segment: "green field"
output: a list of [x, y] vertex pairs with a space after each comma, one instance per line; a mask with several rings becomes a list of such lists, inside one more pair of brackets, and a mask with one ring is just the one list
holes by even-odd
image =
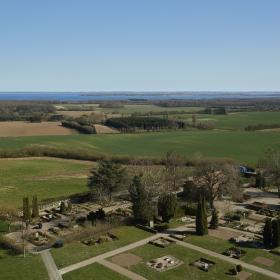
[[222, 157], [231, 158], [240, 163], [256, 163], [268, 148], [273, 147], [280, 147], [280, 132], [255, 132], [233, 131], [187, 131], [185, 132], [168, 132], [129, 134], [99, 135], [81, 135], [59, 136], [47, 136], [4, 138], [0, 138], [0, 149], [11, 149], [24, 148], [36, 145], [54, 147], [67, 149], [74, 151], [79, 149], [99, 154], [126, 156], [163, 157], [169, 151], [175, 151], [189, 158], [197, 156], [210, 157]]
[[[131, 270], [144, 277], [150, 280], [155, 280], [159, 279], [164, 280], [175, 279], [173, 280], [190, 279], [203, 279], [207, 280], [214, 279], [212, 280], [221, 279], [232, 279], [234, 278], [230, 275], [225, 274], [234, 266], [228, 262], [224, 262], [195, 251], [188, 249], [178, 245], [172, 245], [165, 248], [160, 248], [153, 245], [147, 244], [147, 245], [137, 248], [129, 252], [141, 257], [142, 261], [138, 264], [132, 267]], [[183, 261], [185, 263], [177, 268], [163, 272], [157, 272], [153, 269], [148, 267], [145, 263], [155, 258], [166, 256], [167, 255], [171, 255]], [[192, 262], [202, 257], [213, 261], [217, 264], [210, 269], [207, 273], [195, 267], [188, 265]], [[254, 272], [250, 278], [252, 280], [258, 280], [271, 279]]]
[[107, 280], [127, 280], [130, 278], [127, 278], [97, 263], [93, 264], [82, 268], [63, 275], [63, 279], [66, 280], [82, 280], [86, 279]]
[[9, 255], [7, 250], [0, 249], [0, 279], [7, 280], [39, 280], [37, 279], [44, 280], [49, 280], [48, 275], [40, 256], [28, 255], [24, 258], [21, 256], [15, 256]]
[[118, 237], [118, 240], [101, 244], [96, 246], [89, 246], [85, 245], [80, 242], [74, 242], [67, 244], [62, 248], [58, 249], [52, 249], [52, 254], [55, 261], [58, 267], [61, 268], [89, 258], [118, 248], [137, 241], [151, 236], [152, 234], [132, 226], [123, 226], [110, 231]]
[[20, 159], [12, 160], [1, 159], [0, 162], [0, 204], [2, 208], [11, 208], [21, 206], [23, 197], [26, 196], [38, 195], [38, 200], [63, 196], [85, 191], [87, 190], [86, 179], [89, 169], [94, 165], [91, 163], [67, 160], [45, 159], [40, 159], [24, 160]]
[[[202, 122], [209, 122], [213, 123], [216, 129], [235, 130], [244, 130], [245, 127], [249, 125], [266, 124], [279, 124], [280, 120], [280, 112], [239, 112], [235, 113], [231, 113], [226, 115], [219, 115], [197, 114], [197, 122], [201, 121]], [[179, 118], [187, 120], [191, 122], [192, 117], [189, 113], [184, 115], [177, 115]]]

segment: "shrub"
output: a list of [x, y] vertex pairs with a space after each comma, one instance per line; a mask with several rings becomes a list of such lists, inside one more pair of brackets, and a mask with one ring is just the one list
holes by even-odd
[[167, 223], [160, 223], [162, 224], [157, 224], [154, 226], [155, 230], [160, 231], [160, 232], [168, 229], [169, 228], [169, 224]]
[[236, 270], [237, 272], [241, 272], [243, 268], [242, 265], [238, 264], [237, 266], [236, 264]]
[[230, 273], [235, 276], [235, 275], [239, 274], [238, 273], [235, 267], [231, 269], [230, 268]]

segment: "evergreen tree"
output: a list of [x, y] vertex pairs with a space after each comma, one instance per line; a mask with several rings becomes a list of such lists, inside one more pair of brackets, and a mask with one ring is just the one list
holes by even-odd
[[65, 214], [66, 212], [66, 206], [64, 201], [62, 201], [60, 205], [60, 212], [61, 214]]
[[140, 222], [142, 223], [146, 223], [152, 219], [153, 217], [153, 213], [152, 198], [147, 191], [141, 181], [141, 177], [139, 176], [134, 176], [134, 177], [131, 184], [129, 188], [129, 192], [131, 197], [132, 203], [132, 207], [134, 215], [135, 220]]
[[24, 197], [26, 198], [23, 198], [23, 220], [27, 223], [29, 223], [31, 220], [31, 211], [29, 202], [29, 198], [28, 197]]
[[206, 210], [205, 205], [205, 199], [200, 197], [198, 203], [197, 207], [196, 220], [196, 233], [199, 235], [204, 235], [208, 233], [207, 222]]
[[207, 216], [206, 203], [205, 196], [203, 196], [202, 199], [202, 206], [203, 216], [203, 220], [202, 220], [203, 222], [204, 234], [208, 234], [208, 225]]
[[272, 222], [272, 245], [273, 247], [277, 247], [280, 246], [280, 223], [279, 219], [273, 219]]
[[71, 201], [68, 201], [67, 206], [67, 211], [69, 211], [69, 213], [72, 209], [72, 205]]
[[175, 195], [171, 193], [167, 194], [165, 194], [159, 197], [158, 204], [158, 212], [159, 214], [162, 218], [164, 222], [169, 222], [170, 219], [174, 217], [175, 212], [177, 204], [177, 199]]
[[259, 172], [256, 174], [255, 181], [255, 186], [256, 188], [265, 189], [266, 185], [266, 181], [264, 176]]
[[92, 170], [88, 180], [88, 185], [92, 192], [99, 195], [99, 199], [105, 201], [109, 199], [111, 202], [113, 192], [115, 192], [121, 186], [125, 179], [125, 169], [119, 165], [107, 160], [103, 160], [98, 163], [98, 168]]
[[32, 203], [32, 218], [38, 218], [39, 216], [39, 208], [38, 203], [37, 196], [33, 196]]
[[271, 219], [267, 219], [269, 220], [266, 220], [265, 225], [263, 231], [263, 242], [266, 247], [270, 247], [272, 243], [272, 226]]
[[212, 211], [212, 217], [210, 223], [210, 228], [213, 229], [217, 229], [219, 225], [219, 221], [218, 212], [215, 207]]

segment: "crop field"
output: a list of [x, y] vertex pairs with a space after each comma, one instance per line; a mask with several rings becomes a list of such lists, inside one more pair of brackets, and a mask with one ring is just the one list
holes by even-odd
[[13, 137], [24, 136], [47, 135], [68, 135], [75, 134], [75, 131], [64, 127], [62, 127], [60, 122], [48, 122], [34, 123], [19, 121], [8, 121], [6, 122], [0, 122], [0, 137]]
[[82, 135], [60, 136], [41, 136], [9, 138], [0, 138], [0, 150], [7, 149], [13, 149], [31, 147], [32, 145], [52, 147], [74, 150], [81, 150], [99, 154], [126, 156], [163, 157], [169, 151], [175, 151], [189, 158], [200, 157], [220, 157], [233, 159], [240, 163], [248, 163], [255, 164], [268, 148], [273, 147], [280, 147], [280, 132], [255, 132], [233, 131], [221, 131], [196, 131], [174, 132], [141, 133], [137, 134], [116, 134]]
[[[232, 113], [225, 115], [218, 115], [200, 114], [196, 115], [198, 121], [205, 122], [209, 122], [213, 123], [216, 129], [235, 130], [244, 130], [245, 127], [249, 125], [266, 124], [276, 124], [280, 122], [280, 112], [238, 112], [236, 113]], [[188, 114], [182, 115], [177, 115], [173, 117], [178, 117], [182, 119], [191, 121], [192, 116]]]
[[39, 200], [68, 195], [81, 192], [88, 190], [86, 184], [87, 177], [89, 169], [94, 165], [91, 163], [67, 160], [47, 159], [34, 159], [30, 159], [0, 160], [0, 202], [1, 208], [11, 208], [20, 207], [22, 203], [22, 197], [27, 196], [32, 197], [32, 195], [37, 195]]

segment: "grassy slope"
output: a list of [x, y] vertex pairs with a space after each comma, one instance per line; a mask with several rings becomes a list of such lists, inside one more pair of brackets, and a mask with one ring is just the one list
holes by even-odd
[[4, 138], [0, 139], [0, 149], [27, 147], [33, 144], [70, 149], [77, 148], [89, 150], [101, 154], [126, 155], [158, 157], [163, 156], [167, 151], [174, 150], [188, 157], [192, 157], [196, 155], [215, 157], [225, 157], [232, 158], [240, 162], [255, 163], [263, 154], [267, 148], [275, 146], [280, 146], [280, 132], [250, 132], [234, 131], [230, 132], [220, 131], [190, 131], [188, 132], [177, 132], [155, 133], [105, 135], [86, 135], [54, 136], [23, 137], [13, 138]]
[[[135, 249], [130, 252], [142, 257], [143, 261], [140, 263], [132, 267], [133, 271], [145, 277], [150, 280], [155, 280], [159, 279], [164, 280], [173, 279], [171, 280], [188, 279], [202, 279], [208, 280], [213, 279], [233, 279], [232, 276], [226, 275], [229, 269], [233, 267], [230, 263], [224, 262], [208, 256], [206, 256], [198, 252], [182, 247], [178, 245], [172, 245], [166, 248], [160, 248], [152, 245], [148, 244], [146, 245]], [[166, 255], [171, 255], [176, 257], [184, 262], [184, 264], [174, 269], [159, 273], [152, 269], [147, 266], [146, 262], [159, 257], [165, 256]], [[190, 263], [202, 257], [213, 261], [217, 264], [207, 273], [202, 271], [193, 266], [189, 266]], [[255, 273], [249, 278], [253, 280], [270, 279], [261, 275]]]
[[95, 246], [89, 246], [85, 245], [80, 242], [74, 242], [67, 244], [62, 248], [58, 249], [53, 249], [52, 254], [57, 265], [60, 268], [64, 267], [69, 265], [86, 259], [115, 249], [148, 237], [152, 234], [149, 233], [134, 227], [128, 226], [123, 226], [111, 231], [120, 239], [115, 241], [114, 241]]
[[17, 159], [19, 160], [0, 160], [0, 203], [1, 207], [7, 207], [7, 208], [20, 206], [22, 202], [22, 197], [27, 196], [38, 195], [39, 200], [47, 198], [62, 196], [87, 190], [86, 183], [86, 178], [71, 178], [73, 177], [66, 178], [70, 175], [72, 176], [76, 174], [77, 176], [86, 175], [91, 165], [86, 163], [69, 161], [43, 160], [44, 159], [23, 160]]
[[[280, 273], [280, 256], [271, 253], [265, 250], [261, 249], [248, 248], [244, 248], [244, 249], [247, 253], [241, 260], [264, 268], [268, 270], [271, 270], [275, 272]], [[204, 248], [209, 249], [218, 253], [222, 253], [227, 249], [233, 246], [231, 242], [216, 238], [208, 236], [193, 236], [195, 235], [187, 237], [186, 241], [193, 244]], [[257, 257], [264, 257], [272, 260], [275, 262], [273, 266], [270, 267], [259, 264], [260, 263], [255, 263], [254, 260]]]
[[82, 280], [86, 279], [107, 280], [125, 280], [129, 279], [97, 263], [93, 264], [85, 267], [71, 272], [64, 275], [63, 274], [63, 279], [66, 280]]
[[25, 259], [21, 256], [12, 256], [7, 254], [7, 251], [0, 249], [0, 279], [15, 280], [45, 280], [49, 279], [45, 268], [40, 256], [27, 255]]

